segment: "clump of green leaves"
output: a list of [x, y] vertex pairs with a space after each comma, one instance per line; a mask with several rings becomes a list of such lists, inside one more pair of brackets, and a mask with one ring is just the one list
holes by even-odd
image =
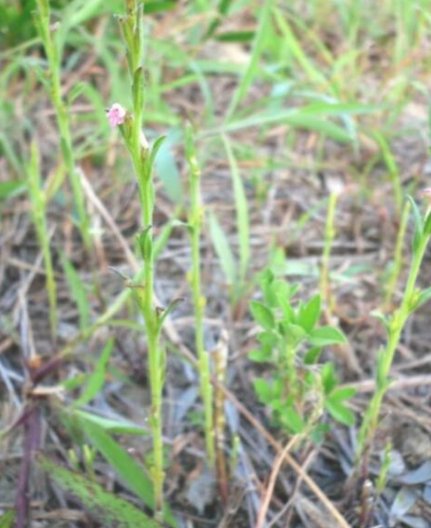
[[324, 347], [346, 343], [346, 338], [340, 330], [332, 326], [319, 326], [321, 311], [321, 299], [319, 294], [306, 301], [296, 301], [295, 295], [300, 287], [277, 278], [268, 270], [261, 275], [261, 285], [263, 297], [262, 301], [252, 301], [250, 307], [251, 312], [255, 320], [263, 329], [257, 336], [259, 346], [249, 354], [253, 361], [273, 366], [270, 376], [254, 379], [254, 387], [259, 400], [270, 407], [275, 424], [292, 434], [302, 434], [312, 430], [312, 435], [316, 440], [325, 429], [321, 418], [326, 410], [335, 420], [351, 426], [354, 422], [354, 415], [346, 405], [346, 401], [354, 395], [354, 388], [339, 387], [338, 380], [332, 363], [318, 364], [319, 358]]

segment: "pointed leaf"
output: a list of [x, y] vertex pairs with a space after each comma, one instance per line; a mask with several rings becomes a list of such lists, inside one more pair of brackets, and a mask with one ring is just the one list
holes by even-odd
[[84, 405], [90, 402], [101, 390], [105, 382], [106, 371], [111, 354], [113, 350], [114, 341], [113, 339], [109, 339], [104, 348], [97, 363], [95, 370], [89, 377], [85, 388], [81, 395], [73, 404], [75, 407]]
[[298, 325], [302, 326], [307, 333], [311, 332], [317, 323], [320, 317], [321, 309], [321, 300], [320, 295], [315, 295], [305, 304], [301, 305], [298, 316], [296, 321]]
[[236, 281], [237, 275], [235, 259], [232, 252], [231, 248], [225, 233], [217, 219], [212, 213], [209, 218], [210, 233], [215, 250], [219, 259], [220, 265], [225, 275], [227, 282], [230, 286], [234, 285]]
[[264, 329], [269, 330], [275, 327], [275, 320], [273, 315], [270, 309], [259, 301], [251, 301], [250, 306], [250, 310], [256, 322], [260, 324]]
[[143, 428], [125, 420], [116, 420], [107, 418], [88, 412], [80, 410], [73, 410], [71, 416], [75, 416], [85, 421], [89, 421], [96, 424], [108, 433], [114, 434], [140, 436], [146, 436], [150, 434], [149, 431]]
[[345, 336], [341, 331], [334, 327], [330, 326], [324, 326], [311, 331], [309, 335], [309, 339], [310, 343], [314, 346], [320, 346], [320, 347], [337, 344], [344, 344], [348, 342]]
[[325, 407], [331, 415], [335, 420], [348, 426], [353, 426], [355, 423], [355, 416], [352, 411], [345, 406], [340, 401], [336, 400], [334, 401], [330, 398], [325, 401]]
[[412, 241], [413, 247], [413, 251], [416, 251], [419, 246], [423, 231], [423, 223], [421, 215], [418, 207], [414, 199], [409, 195], [407, 197], [412, 207], [412, 210], [415, 227], [414, 232], [413, 243]]
[[88, 510], [90, 510], [96, 519], [99, 520], [103, 517], [104, 526], [121, 526], [125, 528], [134, 528], [140, 526], [148, 528], [161, 528], [161, 525], [156, 521], [148, 516], [133, 505], [101, 487], [98, 483], [91, 480], [86, 476], [81, 475], [64, 468], [45, 457], [40, 456], [38, 461], [42, 468], [62, 487], [79, 498]]

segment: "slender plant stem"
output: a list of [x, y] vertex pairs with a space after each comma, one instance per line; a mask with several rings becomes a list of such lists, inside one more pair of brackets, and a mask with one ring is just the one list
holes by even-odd
[[139, 237], [140, 248], [144, 262], [143, 277], [143, 284], [132, 285], [145, 323], [147, 342], [150, 389], [151, 393], [151, 410], [150, 423], [153, 441], [153, 462], [152, 473], [155, 501], [155, 515], [158, 520], [163, 520], [163, 493], [164, 475], [163, 462], [164, 458], [162, 430], [163, 426], [162, 405], [162, 393], [165, 374], [165, 355], [160, 343], [161, 320], [154, 301], [154, 271], [155, 265], [153, 231], [152, 227], [155, 201], [155, 193], [152, 172], [153, 153], [157, 148], [157, 141], [151, 150], [142, 131], [144, 107], [143, 40], [142, 22], [143, 16], [142, 3], [137, 0], [125, 0], [126, 16], [119, 19], [127, 51], [129, 71], [132, 82], [132, 90], [133, 112], [128, 117], [122, 129], [123, 135], [130, 153], [138, 182], [142, 216], [142, 231]]
[[60, 135], [60, 144], [64, 162], [71, 186], [78, 217], [80, 231], [86, 248], [89, 249], [91, 244], [89, 225], [89, 219], [86, 211], [83, 190], [81, 184], [79, 173], [76, 169], [75, 157], [74, 156], [72, 138], [70, 130], [70, 114], [66, 104], [63, 99], [61, 91], [61, 64], [59, 52], [59, 46], [54, 33], [50, 25], [50, 12], [48, 0], [37, 0], [37, 7], [36, 24], [44, 47], [48, 62], [49, 72], [49, 89], [52, 102], [55, 110], [57, 123]]
[[409, 202], [406, 202], [402, 215], [395, 248], [393, 267], [389, 278], [385, 296], [384, 305], [385, 309], [389, 309], [395, 290], [399, 276], [401, 272], [403, 261], [402, 251], [411, 207]]
[[358, 437], [357, 462], [358, 462], [372, 439], [377, 428], [379, 415], [383, 399], [387, 391], [390, 384], [389, 376], [396, 350], [400, 340], [402, 331], [408, 318], [414, 310], [414, 305], [416, 294], [416, 290], [415, 286], [422, 262], [427, 246], [429, 238], [429, 234], [423, 233], [416, 248], [413, 252], [411, 266], [402, 301], [400, 306], [395, 312], [391, 320], [388, 325], [388, 339], [386, 347], [379, 352], [376, 377], [376, 390], [372, 398], [364, 417]]
[[324, 246], [321, 264], [320, 283], [320, 290], [322, 298], [325, 300], [326, 308], [328, 319], [330, 319], [333, 307], [329, 275], [329, 265], [332, 246], [335, 235], [335, 229], [334, 224], [336, 207], [338, 194], [333, 191], [329, 196], [326, 222], [325, 227], [325, 231]]
[[58, 320], [57, 307], [57, 291], [52, 260], [46, 216], [46, 193], [41, 189], [40, 166], [40, 159], [39, 152], [35, 143], [33, 143], [31, 149], [31, 160], [27, 171], [28, 175], [28, 188], [32, 205], [32, 214], [38, 240], [41, 247], [44, 263], [46, 275], [46, 286], [48, 294], [50, 326], [52, 336], [55, 340], [57, 333], [57, 324]]
[[203, 323], [206, 300], [202, 293], [201, 282], [201, 269], [200, 242], [203, 214], [200, 185], [201, 173], [197, 160], [195, 149], [190, 127], [187, 128], [186, 155], [190, 169], [190, 182], [191, 208], [189, 218], [189, 225], [191, 238], [192, 266], [190, 276], [193, 298], [195, 317], [195, 344], [199, 367], [201, 395], [204, 407], [205, 434], [206, 448], [210, 467], [215, 465], [215, 451], [213, 405], [213, 389], [211, 383], [211, 376], [209, 356], [204, 344], [204, 323]]

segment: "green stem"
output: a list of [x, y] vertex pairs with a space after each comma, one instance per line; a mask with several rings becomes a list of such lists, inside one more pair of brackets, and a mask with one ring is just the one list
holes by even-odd
[[78, 215], [79, 227], [86, 249], [90, 249], [91, 241], [89, 227], [89, 219], [85, 207], [84, 196], [78, 171], [76, 169], [70, 126], [69, 112], [61, 94], [61, 78], [60, 76], [61, 66], [59, 58], [59, 48], [58, 43], [54, 41], [52, 30], [50, 27], [50, 17], [49, 2], [46, 0], [37, 0], [37, 6], [38, 10], [36, 19], [39, 33], [48, 59], [50, 93], [55, 112], [60, 135], [60, 141], [62, 154], [71, 186], [75, 204]]
[[213, 391], [211, 379], [209, 356], [204, 344], [204, 312], [206, 300], [202, 294], [201, 283], [201, 273], [200, 242], [203, 213], [200, 188], [200, 170], [197, 160], [190, 127], [187, 131], [186, 154], [190, 169], [191, 209], [189, 219], [191, 238], [192, 263], [191, 274], [191, 283], [195, 316], [195, 343], [198, 360], [200, 379], [200, 388], [204, 409], [205, 431], [206, 449], [210, 467], [215, 465], [215, 450], [213, 404]]
[[335, 229], [334, 225], [336, 206], [338, 195], [336, 192], [332, 192], [329, 197], [325, 230], [324, 247], [321, 264], [320, 283], [320, 290], [322, 298], [325, 300], [328, 317], [331, 315], [333, 306], [332, 298], [330, 289], [329, 270], [329, 265], [332, 246], [335, 235]]
[[163, 453], [163, 440], [162, 393], [165, 374], [165, 358], [160, 343], [160, 318], [154, 303], [154, 260], [153, 219], [155, 190], [152, 174], [152, 157], [151, 152], [142, 133], [144, 104], [144, 76], [142, 66], [143, 62], [142, 5], [138, 0], [126, 0], [126, 16], [119, 19], [127, 50], [129, 71], [132, 82], [133, 115], [125, 127], [127, 131], [124, 135], [132, 160], [138, 182], [142, 216], [142, 232], [140, 236], [141, 250], [144, 263], [143, 284], [137, 284], [137, 290], [143, 294], [137, 293], [138, 304], [145, 322], [148, 352], [149, 379], [151, 395], [151, 415], [150, 420], [153, 442], [153, 458], [152, 477], [154, 489], [156, 518], [161, 521], [163, 517], [163, 486], [164, 482]]
[[46, 217], [46, 194], [41, 188], [40, 163], [39, 152], [35, 143], [33, 143], [31, 149], [31, 161], [28, 170], [28, 188], [32, 205], [32, 214], [38, 240], [41, 247], [44, 263], [46, 275], [46, 286], [48, 294], [51, 336], [55, 339], [57, 332], [57, 324], [58, 320], [57, 307], [57, 292], [51, 253], [47, 222]]
[[422, 262], [427, 246], [429, 238], [429, 234], [422, 234], [419, 244], [413, 253], [411, 266], [401, 305], [394, 314], [388, 328], [388, 341], [385, 349], [381, 350], [378, 358], [376, 380], [376, 390], [372, 398], [363, 420], [358, 438], [358, 447], [356, 455], [358, 462], [371, 441], [378, 426], [378, 420], [383, 399], [389, 386], [390, 382], [389, 376], [396, 350], [398, 346], [404, 326], [408, 319], [414, 309], [414, 302], [416, 291], [415, 286]]
[[151, 175], [146, 175], [141, 173], [143, 186], [142, 199], [143, 218], [145, 237], [145, 246], [150, 249], [144, 253], [144, 282], [143, 311], [146, 328], [149, 364], [152, 410], [151, 423], [153, 439], [153, 453], [154, 459], [153, 478], [156, 503], [156, 513], [161, 514], [163, 507], [163, 484], [164, 480], [163, 461], [162, 414], [162, 391], [164, 372], [163, 360], [159, 340], [159, 325], [158, 316], [154, 306], [154, 265], [152, 228], [154, 204], [153, 196], [154, 190]]
[[388, 282], [384, 303], [384, 309], [389, 309], [395, 290], [399, 276], [401, 272], [403, 260], [402, 255], [402, 251], [411, 207], [409, 202], [407, 202], [403, 210], [400, 226], [397, 237], [396, 245], [395, 249], [393, 267]]

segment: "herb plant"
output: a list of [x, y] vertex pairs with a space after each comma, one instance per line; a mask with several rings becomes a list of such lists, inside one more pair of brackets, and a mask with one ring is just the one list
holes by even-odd
[[[410, 269], [402, 300], [400, 305], [390, 317], [379, 313], [374, 313], [384, 324], [387, 334], [386, 346], [380, 350], [377, 357], [376, 372], [375, 376], [376, 388], [365, 414], [358, 437], [357, 459], [358, 463], [371, 442], [378, 425], [378, 419], [383, 399], [390, 385], [390, 372], [394, 359], [396, 350], [400, 341], [404, 327], [409, 317], [421, 306], [431, 298], [431, 288], [421, 290], [416, 287], [416, 283], [418, 276], [431, 234], [431, 208], [429, 207], [423, 216], [414, 200], [410, 198], [415, 225], [412, 246], [412, 253]], [[423, 191], [425, 198], [430, 199], [431, 189]]]
[[155, 189], [153, 179], [153, 164], [163, 138], [159, 138], [151, 148], [143, 134], [144, 94], [143, 46], [143, 4], [137, 0], [126, 0], [126, 15], [118, 18], [126, 46], [128, 66], [131, 80], [132, 112], [128, 112], [118, 103], [113, 104], [108, 113], [108, 119], [112, 127], [119, 127], [130, 155], [138, 185], [142, 217], [142, 230], [138, 238], [143, 264], [143, 282], [130, 284], [139, 308], [145, 322], [148, 354], [148, 361], [151, 398], [151, 411], [150, 422], [153, 440], [153, 466], [151, 471], [154, 489], [156, 516], [159, 520], [163, 518], [163, 487], [164, 479], [162, 430], [163, 426], [162, 409], [162, 393], [165, 376], [165, 352], [160, 342], [160, 334], [163, 321], [169, 310], [159, 310], [155, 303], [154, 292], [154, 283], [155, 261], [153, 242], [153, 215], [155, 204]]
[[188, 222], [191, 243], [192, 261], [192, 267], [190, 271], [190, 282], [192, 290], [195, 318], [195, 344], [199, 367], [201, 395], [204, 407], [204, 413], [206, 449], [210, 466], [214, 466], [215, 460], [214, 431], [213, 404], [213, 389], [211, 383], [211, 373], [209, 355], [205, 349], [204, 338], [204, 313], [206, 301], [201, 289], [201, 269], [200, 250], [201, 232], [204, 215], [204, 211], [202, 203], [200, 186], [201, 172], [198, 162], [191, 128], [189, 125], [186, 130], [186, 139], [185, 152], [189, 167], [190, 175], [190, 194], [191, 204]]
[[346, 401], [354, 395], [355, 389], [339, 387], [333, 364], [329, 362], [322, 365], [318, 364], [322, 350], [327, 346], [344, 344], [346, 339], [343, 333], [334, 326], [318, 326], [321, 313], [321, 299], [319, 294], [306, 301], [295, 301], [295, 295], [298, 291], [298, 286], [276, 278], [271, 271], [265, 271], [261, 277], [262, 301], [253, 300], [250, 309], [255, 320], [262, 329], [257, 338], [259, 346], [250, 353], [250, 358], [256, 362], [272, 365], [271, 374], [266, 378], [261, 377], [254, 380], [254, 387], [259, 400], [270, 407], [274, 423], [292, 434], [301, 434], [312, 429], [316, 439], [324, 429], [321, 418], [325, 410], [337, 421], [349, 425], [354, 424], [354, 415], [346, 405]]

